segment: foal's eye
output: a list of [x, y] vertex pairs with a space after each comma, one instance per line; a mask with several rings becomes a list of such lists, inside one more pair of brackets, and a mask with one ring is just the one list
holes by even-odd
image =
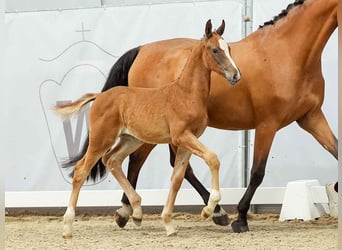
[[218, 53], [218, 49], [217, 48], [213, 48], [212, 51], [215, 55], [216, 54]]

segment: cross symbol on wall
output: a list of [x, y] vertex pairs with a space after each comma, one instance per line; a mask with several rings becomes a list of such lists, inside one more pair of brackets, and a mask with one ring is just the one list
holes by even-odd
[[85, 32], [89, 32], [92, 30], [88, 30], [84, 29], [84, 24], [82, 21], [82, 29], [80, 30], [76, 30], [76, 32], [82, 32], [82, 40], [85, 40]]

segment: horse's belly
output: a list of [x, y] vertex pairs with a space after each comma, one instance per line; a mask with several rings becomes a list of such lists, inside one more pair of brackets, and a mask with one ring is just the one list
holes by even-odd
[[124, 134], [128, 134], [146, 143], [153, 144], [164, 144], [169, 143], [171, 142], [170, 135], [169, 131], [164, 127], [158, 126], [159, 127], [152, 126], [148, 126], [150, 127], [142, 127], [144, 128], [138, 127], [131, 127], [127, 128], [124, 132]]

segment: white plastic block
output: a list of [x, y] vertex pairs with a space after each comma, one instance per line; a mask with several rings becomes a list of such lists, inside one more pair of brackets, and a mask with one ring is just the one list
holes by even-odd
[[310, 220], [318, 218], [327, 213], [321, 203], [314, 203], [314, 195], [312, 190], [316, 190], [320, 185], [318, 180], [298, 180], [296, 181], [288, 182], [285, 192], [279, 220], [280, 221], [299, 219], [300, 220]]

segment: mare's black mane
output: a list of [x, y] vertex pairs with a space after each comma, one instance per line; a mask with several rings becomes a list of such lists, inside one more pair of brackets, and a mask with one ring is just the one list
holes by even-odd
[[295, 2], [288, 5], [287, 8], [282, 10], [280, 14], [274, 17], [273, 18], [272, 20], [265, 22], [264, 23], [264, 24], [259, 26], [259, 28], [263, 28], [264, 26], [273, 25], [275, 22], [284, 17], [288, 14], [290, 10], [296, 6], [301, 5], [303, 4], [305, 0], [295, 0]]

